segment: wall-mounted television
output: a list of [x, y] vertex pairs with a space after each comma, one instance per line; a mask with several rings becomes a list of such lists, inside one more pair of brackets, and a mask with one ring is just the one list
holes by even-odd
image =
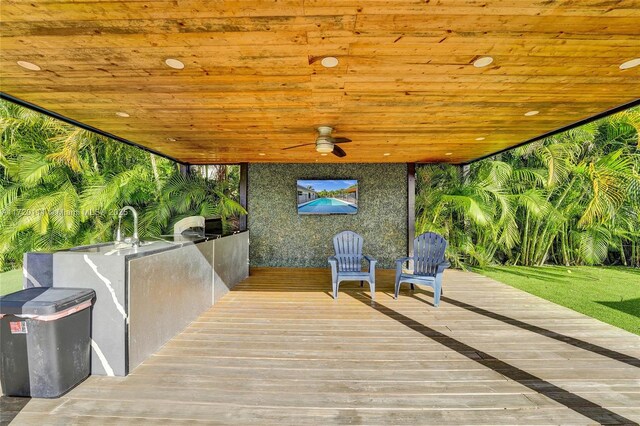
[[298, 214], [307, 215], [350, 214], [356, 214], [358, 211], [358, 180], [297, 180], [297, 204]]

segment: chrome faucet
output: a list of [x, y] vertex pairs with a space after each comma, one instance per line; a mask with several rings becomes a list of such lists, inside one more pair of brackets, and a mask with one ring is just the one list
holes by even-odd
[[[133, 207], [129, 206], [124, 206], [120, 211], [118, 216], [119, 218], [118, 226], [116, 236], [116, 242], [122, 243], [122, 242], [130, 244], [136, 247], [140, 245], [140, 241], [138, 235], [138, 216], [136, 211]], [[134, 220], [134, 231], [132, 237], [123, 239], [121, 229], [121, 223], [122, 217], [126, 215], [128, 210], [132, 212]]]

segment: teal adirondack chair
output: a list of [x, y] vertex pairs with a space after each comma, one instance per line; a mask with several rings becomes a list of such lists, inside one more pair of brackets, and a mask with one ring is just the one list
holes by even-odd
[[[375, 258], [362, 254], [363, 238], [357, 233], [350, 231], [345, 231], [334, 236], [333, 241], [335, 255], [328, 258], [332, 273], [333, 298], [337, 300], [340, 281], [360, 281], [362, 287], [365, 280], [369, 283], [372, 301], [375, 297], [375, 265], [377, 261]], [[362, 271], [362, 259], [368, 260], [368, 271]]]
[[[411, 289], [414, 289], [414, 284], [419, 285], [425, 285], [434, 289], [434, 306], [438, 308], [442, 291], [442, 283], [443, 271], [451, 265], [445, 259], [445, 252], [447, 245], [447, 241], [439, 234], [429, 232], [420, 235], [414, 239], [413, 250], [414, 256], [401, 258], [396, 261], [395, 298], [397, 299], [399, 294], [400, 284], [404, 282], [411, 284]], [[412, 273], [402, 271], [406, 261], [413, 261], [414, 268]]]

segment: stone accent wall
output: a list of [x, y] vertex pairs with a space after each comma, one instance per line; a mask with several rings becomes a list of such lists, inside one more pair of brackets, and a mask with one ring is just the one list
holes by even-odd
[[[327, 257], [333, 254], [332, 237], [343, 230], [351, 230], [364, 236], [364, 252], [378, 259], [380, 268], [393, 268], [395, 259], [406, 255], [407, 223], [407, 164], [257, 164], [249, 164], [248, 175], [248, 226], [250, 233], [250, 266], [292, 267], [328, 267]], [[357, 179], [359, 187], [359, 212], [354, 215], [297, 215], [296, 184], [298, 179]]]

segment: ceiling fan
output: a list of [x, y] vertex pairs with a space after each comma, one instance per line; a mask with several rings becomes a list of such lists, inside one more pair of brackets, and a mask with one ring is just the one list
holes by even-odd
[[315, 142], [302, 144], [283, 148], [283, 150], [287, 150], [305, 146], [314, 145], [316, 146], [316, 151], [322, 153], [332, 153], [339, 157], [346, 157], [346, 152], [341, 148], [335, 144], [338, 144], [351, 142], [351, 139], [340, 137], [333, 138], [331, 135], [333, 128], [329, 126], [321, 126], [317, 127], [318, 135]]

